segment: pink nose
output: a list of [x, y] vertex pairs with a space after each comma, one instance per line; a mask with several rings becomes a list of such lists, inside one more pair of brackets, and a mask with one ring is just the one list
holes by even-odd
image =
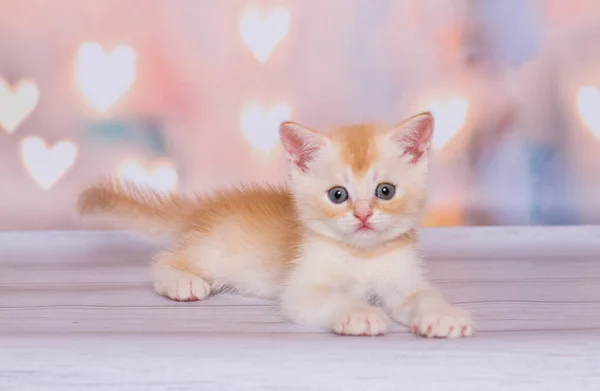
[[365, 224], [368, 220], [373, 214], [372, 210], [368, 204], [366, 205], [356, 203], [354, 210], [354, 215], [361, 223]]

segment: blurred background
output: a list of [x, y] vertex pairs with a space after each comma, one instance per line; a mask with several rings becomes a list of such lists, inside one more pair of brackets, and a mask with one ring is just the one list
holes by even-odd
[[109, 172], [168, 191], [199, 192], [247, 181], [281, 182], [284, 178], [283, 156], [277, 138], [278, 123], [289, 118], [315, 128], [357, 121], [398, 122], [420, 110], [431, 110], [438, 120], [427, 226], [593, 224], [600, 222], [600, 0], [219, 0], [0, 0], [0, 229], [66, 229], [100, 227], [96, 222], [79, 220], [73, 207], [79, 190]]

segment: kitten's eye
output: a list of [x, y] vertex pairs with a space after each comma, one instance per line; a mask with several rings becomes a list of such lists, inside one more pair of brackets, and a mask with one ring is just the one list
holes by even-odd
[[377, 197], [384, 200], [388, 200], [392, 198], [395, 194], [395, 186], [389, 183], [380, 183], [377, 187], [375, 193]]
[[345, 202], [348, 198], [348, 194], [347, 190], [343, 187], [339, 186], [338, 186], [331, 188], [328, 192], [328, 196], [330, 200], [334, 203], [341, 203]]

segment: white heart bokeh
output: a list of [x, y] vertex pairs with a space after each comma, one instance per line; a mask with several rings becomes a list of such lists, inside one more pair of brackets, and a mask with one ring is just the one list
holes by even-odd
[[174, 164], [168, 161], [158, 161], [151, 163], [143, 163], [137, 160], [132, 160], [123, 161], [117, 168], [117, 176], [122, 180], [146, 186], [163, 193], [169, 193], [176, 190], [178, 182], [178, 177], [177, 170]]
[[274, 10], [267, 14], [263, 15], [256, 9], [246, 9], [244, 12], [240, 22], [239, 29], [240, 34], [245, 45], [253, 54], [259, 62], [265, 63], [273, 51], [277, 46], [288, 34], [290, 22], [290, 14], [289, 10]]
[[78, 84], [90, 105], [101, 113], [105, 112], [121, 98], [131, 87], [135, 79], [135, 52], [130, 46], [124, 45], [117, 46], [111, 53], [107, 53], [98, 43], [88, 42], [81, 45], [78, 55], [76, 70]]
[[253, 103], [245, 106], [242, 110], [240, 118], [240, 124], [242, 132], [250, 144], [257, 149], [266, 152], [272, 150], [277, 143], [279, 136], [279, 126], [282, 122], [291, 119], [291, 107], [285, 103], [280, 103], [267, 108], [262, 108], [259, 104]]
[[461, 98], [454, 98], [445, 100], [435, 100], [424, 106], [423, 111], [430, 111], [434, 117], [435, 121], [435, 130], [432, 145], [434, 149], [441, 149], [462, 129], [466, 122], [468, 112], [469, 104], [468, 100]]
[[590, 86], [586, 86], [579, 89], [577, 93], [577, 106], [581, 120], [592, 133], [598, 138], [600, 138], [600, 91], [598, 88]]
[[73, 142], [64, 140], [58, 142], [50, 148], [47, 144], [41, 137], [31, 136], [22, 140], [21, 145], [21, 156], [23, 164], [32, 178], [45, 190], [49, 189], [72, 168], [77, 156], [77, 147]]
[[40, 94], [37, 84], [32, 79], [22, 79], [15, 83], [14, 87], [11, 87], [4, 79], [0, 78], [0, 127], [4, 128], [9, 133], [13, 133], [19, 126], [34, 110], [39, 100]]

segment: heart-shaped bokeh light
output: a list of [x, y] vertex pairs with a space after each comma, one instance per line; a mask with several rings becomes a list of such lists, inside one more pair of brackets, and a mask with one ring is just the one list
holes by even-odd
[[14, 87], [11, 87], [4, 79], [0, 78], [0, 127], [4, 128], [9, 133], [14, 132], [18, 127], [34, 110], [38, 102], [40, 94], [37, 84], [32, 79], [22, 79], [15, 83]]
[[435, 130], [432, 144], [435, 149], [441, 149], [462, 129], [465, 124], [467, 116], [469, 104], [467, 99], [462, 98], [455, 98], [444, 100], [435, 100], [424, 106], [424, 111], [430, 111], [435, 119]]
[[241, 129], [245, 137], [254, 148], [265, 152], [272, 150], [277, 143], [278, 139], [279, 126], [282, 122], [290, 119], [291, 115], [291, 107], [285, 103], [280, 103], [267, 108], [261, 107], [259, 104], [253, 103], [245, 106], [241, 112], [240, 123]]
[[178, 183], [178, 176], [176, 166], [168, 161], [158, 161], [151, 164], [145, 164], [135, 160], [126, 160], [117, 166], [117, 175], [122, 180], [138, 184], [149, 187], [163, 193], [169, 193], [175, 191]]
[[21, 157], [24, 165], [32, 178], [45, 190], [50, 189], [59, 179], [63, 177], [66, 173], [73, 165], [77, 156], [77, 147], [73, 142], [67, 141], [60, 141], [50, 148], [41, 137], [32, 136], [24, 138], [21, 144]]
[[243, 41], [246, 46], [261, 63], [265, 63], [273, 51], [277, 46], [288, 34], [290, 22], [290, 11], [281, 9], [272, 11], [263, 15], [258, 9], [248, 8], [243, 13], [239, 27], [239, 31]]
[[577, 106], [581, 120], [592, 133], [598, 138], [600, 138], [600, 92], [597, 87], [586, 86], [579, 89], [577, 93]]
[[104, 113], [121, 98], [131, 87], [135, 78], [135, 52], [130, 46], [122, 45], [115, 47], [113, 51], [108, 53], [96, 42], [88, 42], [81, 45], [78, 55], [76, 70], [78, 84], [87, 100], [92, 107], [100, 112]]

